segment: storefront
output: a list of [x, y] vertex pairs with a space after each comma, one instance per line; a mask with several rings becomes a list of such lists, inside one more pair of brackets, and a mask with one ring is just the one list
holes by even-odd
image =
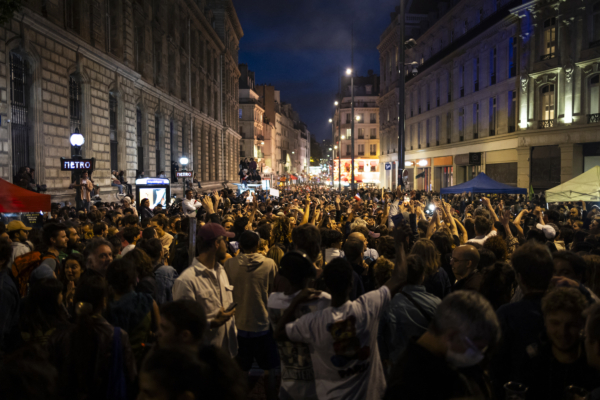
[[[375, 184], [379, 185], [380, 181], [379, 180], [379, 159], [362, 159], [358, 158], [354, 160], [354, 178], [356, 183], [359, 184]], [[349, 186], [351, 179], [351, 171], [352, 159], [341, 159], [342, 170], [341, 171], [341, 177], [342, 185]], [[335, 181], [337, 182], [339, 175], [338, 160], [334, 160], [334, 173]]]
[[432, 187], [431, 167], [431, 159], [420, 159], [414, 161], [416, 169], [415, 174], [414, 188], [417, 190], [431, 191]]
[[438, 157], [433, 159], [434, 171], [433, 183], [433, 187], [435, 192], [439, 192], [441, 188], [453, 186], [453, 156], [447, 156], [445, 157]]
[[454, 174], [454, 185], [466, 182], [472, 179], [477, 176], [481, 172], [483, 172], [482, 159], [483, 153], [468, 153], [466, 154], [461, 154], [454, 156], [454, 163], [456, 167]]

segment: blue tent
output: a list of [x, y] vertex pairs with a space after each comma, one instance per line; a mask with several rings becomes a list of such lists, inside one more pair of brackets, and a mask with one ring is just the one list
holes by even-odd
[[471, 180], [452, 187], [442, 188], [440, 192], [442, 194], [458, 194], [466, 192], [469, 193], [484, 193], [507, 194], [526, 194], [528, 193], [527, 189], [519, 188], [498, 182], [490, 178], [485, 173], [481, 173]]

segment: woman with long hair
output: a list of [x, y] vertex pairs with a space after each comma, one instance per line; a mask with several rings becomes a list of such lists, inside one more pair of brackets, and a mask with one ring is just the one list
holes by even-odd
[[76, 324], [60, 331], [51, 337], [49, 344], [50, 360], [59, 372], [59, 398], [70, 400], [103, 400], [108, 397], [121, 400], [132, 397], [121, 391], [115, 391], [114, 377], [124, 378], [125, 386], [124, 391], [130, 391], [135, 379], [136, 367], [127, 332], [122, 329], [114, 327], [105, 320], [102, 315], [106, 307], [107, 301], [106, 281], [101, 276], [92, 276], [84, 278], [76, 290], [74, 298], [76, 314]]
[[291, 233], [292, 231], [291, 222], [289, 218], [285, 216], [279, 217], [275, 220], [272, 233], [273, 235], [273, 243], [279, 243], [283, 245], [286, 251], [289, 251], [292, 241]]
[[410, 254], [414, 254], [418, 255], [423, 259], [425, 266], [425, 279], [423, 284], [428, 292], [442, 299], [448, 294], [450, 293], [451, 285], [447, 274], [445, 270], [441, 267], [440, 254], [432, 241], [428, 239], [418, 239], [412, 247]]
[[149, 219], [154, 217], [154, 213], [150, 208], [150, 202], [148, 198], [145, 198], [141, 200], [138, 213], [142, 219], [148, 218]]
[[79, 280], [85, 268], [84, 258], [81, 253], [72, 253], [63, 260], [59, 274], [59, 278], [63, 285], [63, 303], [68, 311], [72, 314], [73, 308], [73, 301], [76, 288]]

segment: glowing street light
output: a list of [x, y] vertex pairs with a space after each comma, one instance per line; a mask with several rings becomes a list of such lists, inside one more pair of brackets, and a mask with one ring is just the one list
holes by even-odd
[[330, 117], [329, 122], [330, 123], [334, 122], [333, 121]]
[[346, 71], [346, 75], [350, 76], [352, 74], [352, 70], [351, 68], [347, 68]]
[[188, 165], [189, 161], [190, 160], [186, 157], [184, 156], [179, 159], [181, 165], [184, 166]]
[[336, 100], [334, 103], [335, 106], [338, 106], [339, 104], [338, 100], [337, 102]]
[[335, 144], [334, 149], [336, 149], [337, 151], [338, 147], [337, 144], [336, 146]]
[[360, 121], [361, 118], [360, 115], [357, 115], [356, 118], [357, 121]]

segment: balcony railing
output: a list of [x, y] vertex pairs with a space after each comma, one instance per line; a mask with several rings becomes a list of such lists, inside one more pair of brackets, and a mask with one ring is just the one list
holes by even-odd
[[543, 129], [552, 128], [555, 126], [555, 122], [552, 118], [551, 120], [539, 120], [538, 123], [538, 129]]
[[371, 134], [370, 139], [377, 139], [376, 135], [372, 135]]
[[597, 40], [589, 43], [589, 48], [597, 47], [600, 46], [600, 40]]
[[371, 157], [372, 156], [376, 156], [377, 155], [376, 152], [370, 152]]
[[588, 114], [587, 116], [588, 124], [597, 123], [599, 123], [600, 121], [600, 114]]
[[358, 154], [360, 156], [364, 156], [364, 151], [362, 152], [359, 151]]
[[358, 139], [361, 140], [363, 140], [364, 139], [364, 135], [358, 135]]
[[257, 140], [260, 141], [264, 141], [264, 135], [257, 135]]
[[551, 59], [555, 57], [555, 53], [551, 53], [543, 55], [540, 57], [540, 61], [546, 61]]

